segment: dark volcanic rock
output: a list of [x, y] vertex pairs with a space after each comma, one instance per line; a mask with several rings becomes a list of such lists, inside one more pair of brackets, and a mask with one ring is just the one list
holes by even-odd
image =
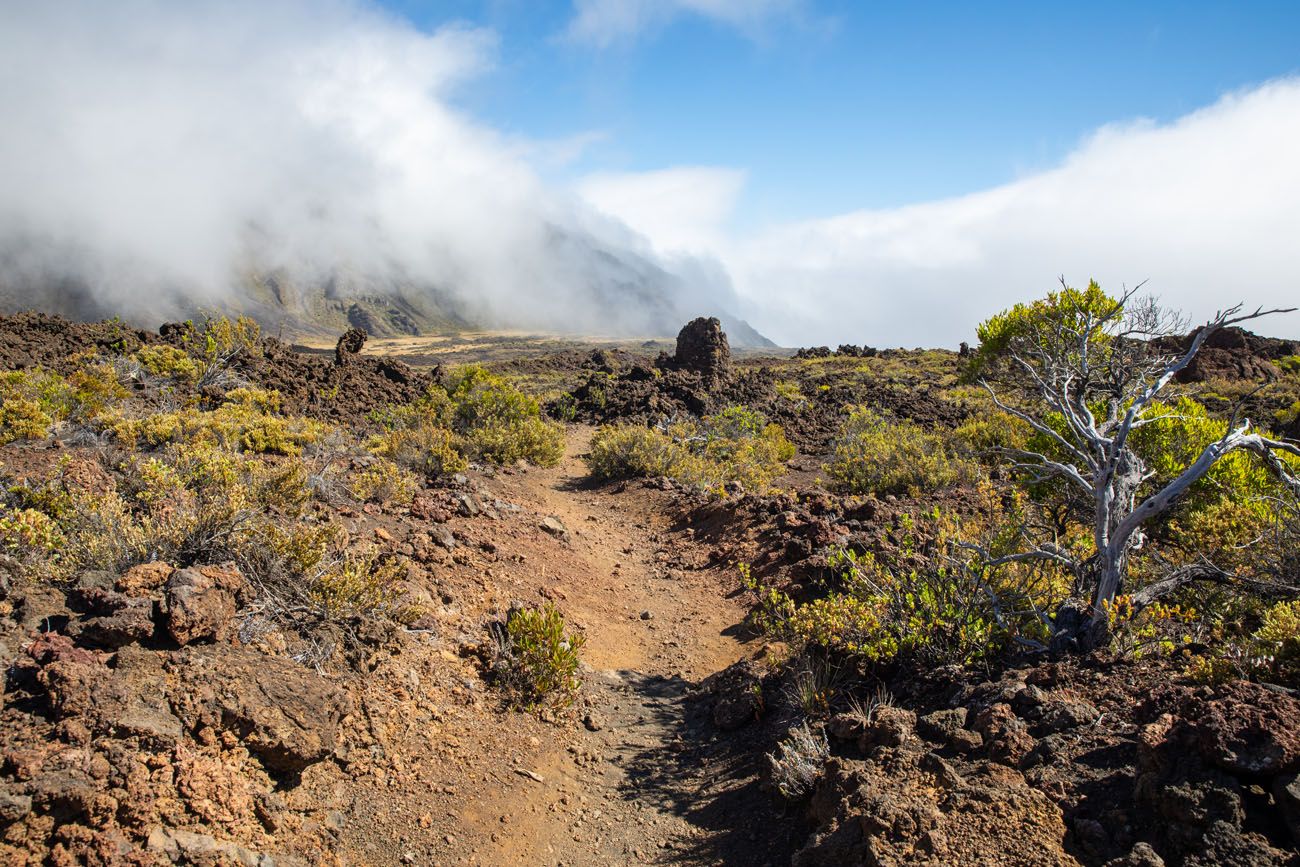
[[[1279, 371], [1274, 362], [1300, 352], [1300, 344], [1294, 341], [1263, 337], [1236, 327], [1222, 328], [1210, 336], [1194, 358], [1176, 377], [1177, 381], [1187, 383], [1218, 379], [1263, 381], [1277, 376]], [[1185, 352], [1198, 333], [1198, 329], [1185, 336], [1162, 338], [1155, 343], [1159, 351], [1174, 354]]]
[[709, 383], [716, 384], [730, 373], [731, 359], [729, 343], [718, 319], [699, 317], [682, 328], [678, 335], [673, 365], [679, 369], [687, 370], [698, 374]]
[[350, 363], [361, 351], [364, 346], [368, 336], [365, 330], [353, 327], [349, 329], [341, 335], [336, 345], [335, 354], [335, 364], [341, 366]]

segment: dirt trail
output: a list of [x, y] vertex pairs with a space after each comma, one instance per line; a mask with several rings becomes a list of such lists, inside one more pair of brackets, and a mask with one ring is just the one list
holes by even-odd
[[574, 575], [554, 575], [554, 585], [568, 617], [586, 632], [584, 706], [578, 711], [587, 724], [577, 745], [541, 747], [531, 766], [518, 769], [515, 785], [502, 788], [460, 819], [486, 833], [465, 860], [488, 864], [599, 865], [653, 863], [780, 863], [780, 857], [751, 833], [756, 798], [765, 798], [754, 782], [752, 756], [727, 760], [730, 745], [717, 739], [708, 717], [708, 703], [692, 699], [692, 689], [700, 680], [746, 655], [749, 650], [733, 635], [745, 611], [728, 593], [735, 577], [711, 567], [685, 531], [670, 533], [668, 518], [643, 495], [586, 489], [581, 457], [590, 443], [591, 430], [579, 430], [572, 436], [564, 459], [556, 469], [530, 472], [510, 482], [515, 501], [559, 519], [569, 530], [568, 543], [579, 566]]

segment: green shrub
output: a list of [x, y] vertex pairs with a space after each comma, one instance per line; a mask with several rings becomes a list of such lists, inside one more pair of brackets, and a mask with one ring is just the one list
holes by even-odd
[[71, 411], [72, 391], [65, 379], [57, 374], [38, 369], [0, 373], [0, 444], [23, 439], [41, 439], [48, 436], [54, 424], [67, 418]]
[[48, 557], [55, 554], [63, 543], [63, 536], [57, 522], [43, 512], [28, 508], [15, 509], [0, 509], [0, 546], [10, 554], [25, 558], [31, 556]]
[[390, 607], [398, 597], [397, 586], [407, 575], [406, 564], [398, 559], [381, 555], [373, 546], [358, 553], [350, 552], [321, 572], [309, 588], [311, 596], [321, 605], [325, 618], [331, 620], [345, 620], [377, 614]]
[[660, 431], [635, 425], [603, 426], [593, 438], [590, 452], [585, 459], [592, 475], [599, 479], [673, 477], [690, 454], [684, 447]]
[[154, 376], [178, 380], [190, 383], [197, 381], [200, 374], [199, 365], [189, 353], [180, 348], [164, 344], [143, 346], [134, 354], [134, 358], [145, 372]]
[[970, 417], [953, 431], [954, 439], [970, 453], [979, 456], [995, 452], [1000, 449], [1024, 449], [1033, 431], [1028, 424], [1012, 415], [1001, 411], [988, 411]]
[[329, 425], [309, 418], [277, 415], [280, 398], [278, 392], [241, 388], [229, 391], [225, 403], [214, 410], [202, 411], [191, 408], [169, 413], [157, 413], [139, 418], [116, 417], [107, 420], [106, 426], [122, 444], [130, 448], [156, 448], [169, 444], [213, 444], [234, 452], [295, 456], [301, 454], [304, 447], [316, 442], [330, 430]]
[[563, 427], [543, 418], [538, 400], [519, 391], [504, 378], [472, 364], [458, 369], [448, 376], [442, 387], [449, 401], [451, 427], [461, 438], [463, 451], [468, 458], [500, 464], [512, 463], [522, 459], [541, 466], [554, 466], [563, 455], [564, 436]]
[[796, 453], [779, 425], [769, 424], [762, 414], [745, 408], [734, 407], [699, 421], [682, 421], [654, 430], [632, 425], [607, 426], [598, 431], [586, 460], [591, 474], [597, 478], [667, 477], [709, 489], [717, 489], [729, 483], [738, 483], [748, 490], [763, 490], [785, 471], [785, 465]]
[[563, 707], [571, 704], [580, 686], [578, 677], [579, 653], [585, 642], [585, 636], [567, 633], [563, 616], [553, 604], [548, 602], [541, 608], [514, 607], [509, 612], [504, 623], [494, 624], [492, 633], [496, 644], [494, 670], [498, 683], [517, 704], [531, 708], [544, 704], [554, 707]]
[[[468, 459], [503, 465], [521, 460], [542, 466], [554, 466], [564, 454], [564, 432], [563, 425], [543, 419], [538, 401], [515, 388], [505, 378], [473, 365], [457, 369], [413, 403], [371, 414], [371, 419], [386, 431], [372, 443], [372, 450], [408, 467], [420, 469], [431, 475], [462, 470]], [[426, 448], [430, 452], [426, 458], [419, 453]]]
[[973, 469], [970, 464], [954, 456], [943, 436], [927, 430], [908, 420], [889, 418], [868, 407], [859, 407], [852, 410], [835, 441], [832, 460], [824, 467], [835, 488], [850, 493], [900, 494], [939, 489], [973, 477]]
[[895, 529], [896, 551], [888, 559], [847, 549], [832, 549], [826, 557], [831, 576], [820, 594], [802, 602], [758, 580], [747, 567], [741, 569], [741, 585], [756, 596], [750, 620], [761, 631], [789, 645], [793, 653], [853, 659], [866, 664], [890, 664], [903, 658], [914, 664], [988, 664], [1018, 638], [1041, 640], [1046, 636], [1043, 614], [1068, 595], [1073, 583], [1061, 568], [1016, 562], [992, 569], [964, 545], [969, 541], [994, 557], [1003, 552], [1001, 536], [1016, 525], [1016, 503], [1003, 504], [1003, 498], [981, 486], [975, 498], [979, 510], [960, 521], [954, 515], [936, 510], [919, 518], [903, 515]]
[[417, 486], [417, 480], [413, 475], [392, 461], [381, 458], [351, 475], [349, 487], [351, 493], [357, 500], [381, 503], [390, 502], [401, 504], [408, 504], [413, 500]]
[[420, 472], [432, 478], [462, 471], [467, 467], [467, 462], [456, 446], [456, 437], [449, 429], [426, 423], [411, 427], [394, 428], [374, 437], [369, 441], [369, 448], [374, 454], [389, 458], [399, 466]]
[[231, 369], [241, 359], [262, 356], [260, 325], [250, 317], [242, 316], [232, 320], [228, 317], [208, 315], [198, 327], [190, 322], [183, 337], [184, 350], [194, 359], [197, 370], [195, 383], [200, 389], [210, 385], [227, 386], [239, 383], [239, 379]]
[[[1187, 557], [1214, 554], [1222, 566], [1240, 565], [1252, 542], [1261, 537], [1276, 518], [1275, 499], [1284, 491], [1267, 467], [1250, 452], [1234, 451], [1220, 459], [1203, 479], [1195, 484], [1156, 533]], [[1228, 431], [1229, 421], [1211, 416], [1203, 405], [1186, 395], [1172, 404], [1153, 404], [1146, 416], [1146, 423], [1132, 432], [1131, 443], [1153, 475], [1149, 483], [1153, 488], [1165, 485], [1196, 459], [1206, 446], [1221, 439]], [[1278, 458], [1300, 473], [1300, 459], [1279, 452]]]

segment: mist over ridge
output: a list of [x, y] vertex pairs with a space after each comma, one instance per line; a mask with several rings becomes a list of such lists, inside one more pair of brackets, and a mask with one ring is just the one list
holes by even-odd
[[123, 4], [69, 2], [6, 10], [0, 30], [0, 103], [8, 120], [0, 139], [0, 291], [7, 307], [36, 306], [81, 317], [120, 314], [153, 324], [206, 306], [250, 310], [270, 320], [345, 311], [355, 298], [396, 299], [398, 309], [427, 320], [611, 333], [668, 333], [689, 313], [734, 311], [737, 302], [722, 268], [697, 257], [660, 257], [640, 236], [569, 194], [545, 187], [522, 155], [528, 148], [472, 121], [449, 104], [454, 87], [492, 63], [492, 33], [452, 25], [426, 35], [363, 4], [344, 0], [173, 4], [134, 0]]

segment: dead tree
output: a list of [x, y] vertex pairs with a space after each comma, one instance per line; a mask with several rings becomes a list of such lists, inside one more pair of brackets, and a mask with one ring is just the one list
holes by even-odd
[[[1107, 606], [1122, 590], [1130, 556], [1143, 540], [1143, 526], [1167, 513], [1223, 457], [1236, 450], [1256, 454], [1288, 489], [1300, 492], [1300, 480], [1278, 453], [1300, 454], [1297, 445], [1263, 436], [1248, 419], [1232, 419], [1224, 436], [1206, 446], [1187, 467], [1157, 490], [1147, 490], [1154, 476], [1129, 441], [1134, 431], [1168, 416], [1156, 410], [1156, 398], [1191, 361], [1214, 333], [1226, 327], [1295, 308], [1242, 312], [1242, 304], [1220, 311], [1195, 333], [1181, 354], [1161, 354], [1152, 339], [1182, 332], [1186, 324], [1151, 300], [1135, 300], [1133, 289], [1109, 304], [1069, 304], [1021, 317], [995, 353], [998, 376], [981, 375], [978, 379], [998, 408], [1026, 423], [1053, 447], [1039, 451], [1009, 448], [997, 449], [1017, 471], [1036, 481], [1058, 479], [1079, 498], [1090, 519], [1095, 552], [1083, 562], [1055, 544], [1042, 544], [987, 562], [989, 566], [1034, 559], [1057, 561], [1076, 575], [1075, 617], [1058, 612], [1055, 629], [1086, 645], [1104, 633]], [[1145, 605], [1195, 580], [1221, 580], [1227, 576], [1208, 563], [1185, 567], [1144, 589], [1138, 602]], [[997, 390], [991, 379], [1020, 394], [1016, 400]]]

